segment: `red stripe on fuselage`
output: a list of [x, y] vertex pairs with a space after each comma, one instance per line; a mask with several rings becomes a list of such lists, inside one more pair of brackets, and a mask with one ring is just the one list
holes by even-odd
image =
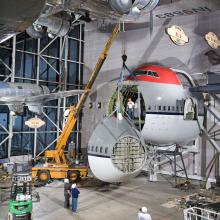
[[145, 65], [147, 66], [142, 66], [135, 69], [136, 70], [143, 70], [156, 72], [159, 76], [160, 77], [156, 77], [147, 75], [136, 75], [135, 79], [133, 79], [135, 78], [130, 76], [126, 79], [135, 81], [136, 80], [149, 82], [166, 84], [170, 84], [181, 85], [181, 83], [179, 79], [178, 78], [176, 73], [170, 69], [166, 67], [151, 65]]

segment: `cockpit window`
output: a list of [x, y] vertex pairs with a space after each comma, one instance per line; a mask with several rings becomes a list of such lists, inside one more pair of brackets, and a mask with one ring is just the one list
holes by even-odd
[[146, 71], [144, 70], [134, 70], [133, 73], [135, 75], [146, 75]]
[[135, 75], [146, 75], [159, 78], [159, 76], [156, 72], [152, 71], [148, 70], [150, 71], [146, 70], [134, 70], [133, 73]]
[[150, 71], [146, 71], [146, 74], [153, 77], [159, 77], [159, 76], [156, 72]]

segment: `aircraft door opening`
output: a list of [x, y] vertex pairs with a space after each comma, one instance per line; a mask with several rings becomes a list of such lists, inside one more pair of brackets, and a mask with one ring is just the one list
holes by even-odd
[[196, 110], [196, 106], [192, 99], [193, 98], [189, 98], [185, 100], [184, 109], [184, 120], [195, 120], [197, 119], [196, 115], [197, 111]]
[[[131, 100], [135, 103], [134, 110], [134, 117], [132, 121], [137, 126], [135, 127], [139, 128], [139, 122], [141, 125], [141, 130], [144, 125], [145, 121], [145, 113], [146, 115], [145, 103], [142, 94], [138, 94], [138, 86], [136, 85], [123, 85], [122, 87], [121, 96], [122, 96], [120, 105], [122, 109], [122, 112], [123, 116], [128, 117], [127, 112], [127, 107], [128, 99], [131, 98]], [[107, 109], [107, 114], [109, 115], [116, 110], [118, 94], [118, 88], [116, 88], [116, 89], [111, 97], [110, 97]], [[139, 102], [138, 98], [140, 97], [140, 110], [139, 107]], [[140, 122], [139, 120], [140, 118]]]

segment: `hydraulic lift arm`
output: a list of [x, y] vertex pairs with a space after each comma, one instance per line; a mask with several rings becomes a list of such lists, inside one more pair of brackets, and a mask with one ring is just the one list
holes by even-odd
[[91, 74], [88, 82], [85, 88], [85, 92], [81, 95], [80, 99], [76, 106], [77, 107], [71, 106], [70, 108], [70, 112], [67, 121], [63, 130], [57, 142], [56, 149], [54, 150], [49, 150], [45, 151], [45, 157], [51, 158], [55, 158], [54, 159], [57, 164], [67, 164], [67, 162], [65, 158], [64, 151], [67, 141], [76, 123], [76, 121], [85, 102], [94, 83], [96, 78], [97, 78], [98, 74], [106, 59], [113, 42], [120, 30], [120, 24], [116, 24], [116, 25], [105, 46], [104, 49], [100, 55], [98, 60]]

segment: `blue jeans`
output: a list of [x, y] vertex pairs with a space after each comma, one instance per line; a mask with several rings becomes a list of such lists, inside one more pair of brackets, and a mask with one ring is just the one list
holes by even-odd
[[77, 208], [78, 200], [78, 198], [72, 198], [72, 211], [75, 212], [76, 212]]
[[134, 119], [134, 114], [133, 109], [128, 108], [128, 115], [130, 119]]

